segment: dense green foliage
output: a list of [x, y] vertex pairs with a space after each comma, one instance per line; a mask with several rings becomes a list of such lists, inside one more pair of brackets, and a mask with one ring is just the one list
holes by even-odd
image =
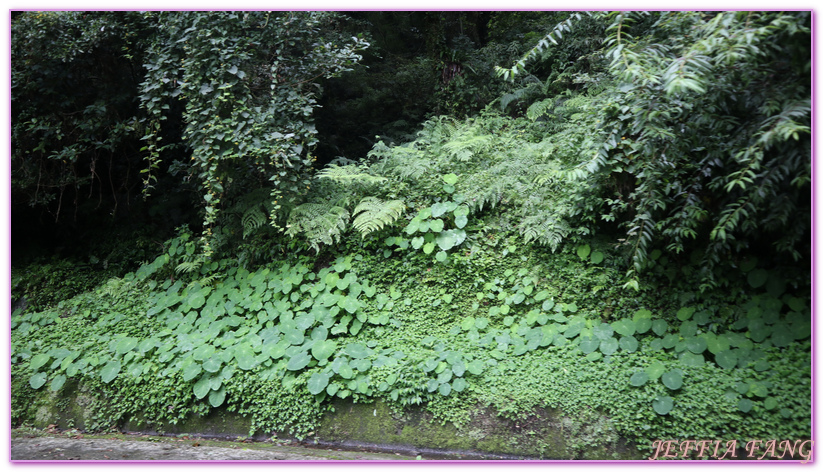
[[[254, 431], [287, 431], [306, 438], [334, 398], [362, 402], [382, 399], [398, 410], [420, 404], [439, 420], [465, 426], [475, 408], [487, 405], [508, 418], [524, 418], [541, 408], [559, 408], [574, 438], [568, 451], [546, 451], [547, 456], [574, 457], [618, 434], [648, 448], [655, 439], [806, 438], [810, 436], [811, 377], [809, 16], [804, 13], [540, 13], [427, 15], [361, 14], [176, 12], [93, 16], [101, 24], [82, 22], [82, 15], [27, 14], [14, 18], [14, 52], [22, 59], [51, 53], [73, 67], [107, 41], [97, 33], [116, 23], [127, 32], [121, 59], [146, 67], [126, 143], [142, 142], [144, 190], [156, 216], [178, 205], [172, 194], [199, 204], [162, 246], [106, 252], [116, 266], [91, 278], [73, 262], [61, 261], [15, 269], [15, 295], [34, 302], [12, 314], [13, 422], [28, 421], [36, 409], [35, 391], [76, 385], [99, 394], [94, 427], [105, 428], [132, 419], [155, 425], [223, 407], [251, 417]], [[416, 105], [370, 122], [340, 124], [340, 136], [386, 125], [386, 134], [369, 142], [366, 155], [342, 155], [314, 170], [312, 151], [323, 147], [312, 118], [321, 101], [346, 117], [357, 117], [379, 100], [394, 104], [419, 95]], [[59, 142], [30, 128], [43, 109], [15, 108], [15, 170], [30, 177], [14, 188], [31, 191], [33, 168], [56, 169]], [[33, 50], [52, 23], [86, 42], [62, 40], [75, 53]], [[16, 103], [37, 88], [33, 70], [14, 69]], [[395, 55], [384, 62], [364, 51], [376, 74], [355, 65], [368, 41]], [[86, 138], [72, 137], [77, 156], [65, 162], [79, 169], [96, 150], [78, 147]], [[428, 88], [404, 91], [384, 85], [394, 67], [402, 84], [426, 83]], [[402, 57], [400, 42], [421, 38], [416, 57]], [[354, 78], [362, 81], [363, 96], [343, 99]], [[79, 126], [83, 119], [57, 112], [61, 126]], [[578, 435], [582, 422], [591, 423], [601, 437]], [[324, 83], [334, 94], [321, 96], [320, 77], [340, 76]], [[351, 33], [367, 24], [375, 38]], [[427, 117], [415, 133], [409, 123]], [[405, 27], [387, 31], [390, 20]]]

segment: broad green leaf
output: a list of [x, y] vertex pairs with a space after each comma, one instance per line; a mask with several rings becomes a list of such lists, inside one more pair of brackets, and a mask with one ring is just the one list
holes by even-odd
[[436, 246], [434, 242], [430, 242], [432, 243], [428, 243], [424, 244], [423, 248], [423, 252], [428, 255], [429, 254], [431, 254], [434, 250]]
[[600, 339], [593, 337], [584, 337], [580, 339], [580, 343], [579, 348], [584, 354], [588, 354], [597, 350], [600, 345]]
[[665, 367], [663, 363], [659, 361], [656, 361], [650, 365], [646, 367], [645, 371], [648, 375], [650, 380], [656, 380], [662, 376], [665, 371]]
[[652, 325], [651, 319], [645, 318], [641, 318], [635, 321], [635, 328], [637, 334], [644, 334], [650, 330]]
[[646, 372], [640, 371], [642, 372], [637, 372], [632, 375], [630, 379], [630, 383], [632, 386], [639, 387], [645, 385], [649, 380], [649, 376]]
[[300, 370], [304, 368], [309, 364], [311, 360], [311, 356], [305, 351], [301, 351], [289, 359], [286, 368], [291, 371], [295, 371]]
[[614, 330], [612, 326], [606, 323], [602, 323], [592, 328], [593, 335], [602, 341], [610, 338], [613, 336]]
[[483, 373], [485, 366], [484, 362], [480, 360], [474, 360], [469, 362], [467, 366], [467, 370], [474, 375], [480, 375]]
[[342, 378], [347, 379], [352, 379], [355, 374], [353, 368], [349, 364], [344, 362], [339, 367], [337, 372]]
[[114, 360], [108, 362], [101, 370], [101, 380], [105, 383], [110, 383], [119, 373], [121, 369], [121, 364], [118, 360]]
[[614, 338], [607, 338], [609, 339], [602, 340], [599, 347], [600, 351], [605, 355], [612, 355], [617, 351], [618, 347], [618, 340]]
[[458, 176], [457, 175], [453, 173], [448, 173], [450, 174], [443, 175], [443, 180], [446, 184], [450, 185], [454, 185], [457, 181], [458, 180]]
[[461, 327], [464, 331], [468, 331], [475, 327], [475, 318], [471, 316], [464, 318], [461, 323]]
[[695, 308], [691, 307], [683, 307], [678, 310], [677, 315], [676, 315], [679, 320], [684, 321], [690, 319], [695, 311]]
[[183, 381], [187, 382], [195, 378], [202, 372], [202, 368], [200, 364], [194, 362], [186, 366], [183, 370]]
[[619, 343], [620, 348], [629, 353], [635, 352], [638, 348], [638, 343], [637, 339], [633, 336], [625, 336], [620, 338]]
[[213, 390], [209, 392], [209, 397], [208, 401], [211, 406], [216, 408], [222, 405], [225, 399], [226, 393], [225, 387], [221, 387], [220, 389], [215, 391]]
[[754, 269], [747, 274], [747, 280], [749, 284], [752, 288], [759, 288], [763, 286], [766, 282], [768, 278], [768, 272], [764, 269]]
[[50, 356], [46, 354], [39, 354], [32, 357], [30, 362], [30, 366], [32, 370], [36, 371], [51, 360]]
[[452, 383], [452, 389], [456, 392], [461, 392], [468, 386], [468, 382], [463, 378], [456, 378]]
[[450, 384], [446, 383], [444, 383], [439, 386], [438, 390], [440, 394], [444, 396], [448, 396], [451, 392], [452, 388]]
[[40, 388], [46, 383], [47, 377], [47, 373], [38, 373], [29, 378], [29, 385], [35, 390]]
[[602, 353], [598, 351], [590, 353], [586, 356], [586, 360], [593, 362], [599, 360], [603, 357]]
[[439, 252], [435, 255], [435, 259], [439, 262], [444, 262], [448, 258], [448, 254], [446, 252], [442, 251], [437, 251]]
[[752, 409], [754, 404], [751, 400], [747, 399], [741, 399], [738, 403], [738, 408], [740, 411], [744, 413], [748, 413]]
[[777, 347], [787, 347], [794, 339], [794, 335], [788, 327], [784, 325], [775, 325], [770, 339], [773, 345]]
[[665, 320], [657, 319], [652, 322], [652, 330], [656, 335], [661, 336], [665, 334], [668, 329], [668, 324]]
[[768, 387], [762, 382], [756, 381], [758, 382], [750, 382], [749, 387], [748, 394], [756, 396], [763, 398], [768, 395]]
[[199, 310], [205, 303], [205, 298], [201, 292], [197, 292], [190, 296], [188, 300], [188, 303], [191, 308], [195, 310]]
[[714, 335], [713, 333], [709, 333], [706, 337], [707, 344], [707, 348], [709, 352], [716, 355], [722, 351], [726, 351], [730, 349], [730, 344], [728, 338], [724, 335]]
[[332, 340], [323, 340], [325, 341], [316, 342], [313, 346], [311, 350], [313, 357], [319, 361], [324, 361], [330, 358], [332, 354], [336, 351], [337, 347], [337, 343]]
[[664, 385], [668, 388], [672, 390], [676, 390], [682, 387], [683, 381], [681, 372], [677, 370], [673, 370], [665, 373], [662, 375], [661, 379]]
[[580, 258], [584, 260], [588, 257], [591, 252], [591, 248], [588, 244], [587, 245], [583, 245], [578, 247], [577, 249], [577, 253]]
[[688, 350], [695, 354], [702, 354], [707, 348], [707, 342], [705, 338], [700, 336], [686, 339], [686, 346]]
[[237, 361], [237, 366], [243, 370], [250, 370], [257, 366], [257, 360], [253, 347], [248, 343], [241, 343], [236, 345], [234, 351], [234, 356]]
[[314, 395], [318, 395], [325, 390], [329, 383], [329, 375], [322, 373], [315, 373], [308, 379], [307, 385], [309, 392]]
[[56, 376], [52, 381], [50, 385], [50, 390], [55, 392], [60, 390], [66, 382], [67, 378], [66, 376], [61, 374], [61, 375]]
[[679, 341], [679, 336], [678, 336], [674, 334], [667, 334], [662, 340], [662, 344], [664, 348], [669, 349], [673, 348]]
[[636, 328], [635, 323], [631, 320], [625, 319], [621, 319], [611, 324], [614, 331], [623, 336], [632, 336], [636, 332]]
[[461, 229], [443, 231], [436, 237], [436, 242], [442, 251], [447, 251], [456, 246], [461, 244], [466, 238], [466, 232]]
[[202, 368], [208, 372], [212, 373], [216, 373], [220, 368], [223, 362], [219, 358], [215, 357], [210, 357], [203, 362]]
[[192, 356], [195, 360], [199, 361], [203, 361], [212, 357], [216, 351], [214, 347], [210, 344], [204, 344], [197, 348], [192, 351]]
[[409, 235], [413, 234], [419, 230], [419, 225], [421, 220], [417, 218], [413, 218], [406, 227], [404, 231]]
[[673, 408], [673, 399], [668, 396], [657, 396], [652, 404], [654, 411], [660, 415], [665, 415], [669, 413]]
[[683, 365], [697, 367], [701, 366], [706, 362], [702, 354], [695, 354], [687, 351], [682, 353], [680, 357], [680, 361]]
[[115, 348], [118, 355], [122, 355], [130, 351], [136, 347], [138, 343], [137, 339], [131, 337], [127, 337], [118, 341]]
[[350, 314], [355, 314], [359, 310], [361, 306], [359, 301], [350, 296], [343, 298], [339, 303], [340, 307]]
[[591, 262], [594, 264], [600, 264], [604, 259], [604, 254], [599, 251], [595, 251], [591, 253]]
[[430, 207], [431, 211], [431, 216], [434, 218], [438, 218], [444, 214], [449, 211], [448, 206], [445, 202], [439, 202], [434, 204]]
[[344, 352], [353, 358], [357, 359], [362, 358], [368, 357], [375, 352], [364, 345], [359, 343], [350, 343], [344, 347]]

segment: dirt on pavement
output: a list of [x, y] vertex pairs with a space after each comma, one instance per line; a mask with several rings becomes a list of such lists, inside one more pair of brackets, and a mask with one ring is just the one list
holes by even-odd
[[256, 442], [228, 441], [185, 437], [179, 438], [173, 437], [119, 434], [110, 434], [98, 436], [86, 436], [81, 433], [50, 433], [12, 430], [11, 445], [11, 461], [18, 461], [236, 461], [313, 461], [336, 460], [350, 461], [373, 460], [413, 460], [417, 458], [395, 454], [312, 448], [278, 441]]

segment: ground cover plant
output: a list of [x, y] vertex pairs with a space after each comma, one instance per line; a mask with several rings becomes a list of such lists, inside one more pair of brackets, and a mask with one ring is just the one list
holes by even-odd
[[[647, 450], [660, 438], [747, 441], [752, 438], [801, 439], [811, 437], [810, 139], [808, 14], [768, 12], [701, 13], [687, 12], [568, 14], [551, 19], [519, 61], [486, 69], [500, 97], [451, 115], [433, 114], [403, 141], [377, 139], [366, 156], [337, 158], [313, 170], [315, 79], [353, 69], [369, 38], [349, 35], [341, 15], [192, 15], [101, 16], [137, 33], [147, 77], [139, 85], [145, 121], [145, 194], [160, 192], [180, 176], [198, 210], [167, 237], [99, 281], [69, 274], [61, 298], [43, 296], [49, 285], [17, 283], [16, 296], [39, 301], [11, 313], [12, 420], [30, 422], [39, 406], [38, 392], [73, 387], [99, 393], [91, 428], [103, 429], [132, 420], [156, 426], [222, 407], [252, 418], [252, 432], [311, 435], [336, 398], [359, 403], [381, 400], [397, 410], [423, 407], [439, 421], [465, 426], [475, 410], [486, 407], [507, 418], [524, 419], [543, 407], [561, 411], [573, 438], [564, 451], [546, 449], [543, 456], [572, 458], [620, 436]], [[14, 20], [22, 32], [29, 23], [62, 22], [64, 28], [79, 28], [76, 18], [27, 13]], [[20, 173], [44, 159], [52, 142], [23, 153]], [[15, 132], [32, 139], [30, 109], [24, 109]], [[473, 95], [463, 88], [448, 101], [452, 108]], [[216, 58], [203, 44], [232, 44]], [[162, 157], [184, 156], [165, 169]], [[584, 41], [599, 30], [601, 42]], [[168, 212], [169, 199], [153, 211]], [[152, 36], [156, 24], [169, 29]], [[580, 432], [585, 422], [596, 434]], [[195, 28], [207, 19], [212, 29]]]

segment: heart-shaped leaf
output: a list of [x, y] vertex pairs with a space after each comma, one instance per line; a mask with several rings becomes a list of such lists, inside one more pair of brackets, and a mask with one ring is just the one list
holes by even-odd
[[614, 338], [610, 338], [601, 341], [599, 348], [601, 353], [605, 355], [612, 355], [617, 351], [618, 347], [618, 340]]
[[287, 370], [294, 371], [300, 370], [304, 368], [311, 362], [311, 357], [306, 351], [302, 351], [290, 358], [286, 366]]
[[234, 351], [234, 356], [237, 361], [237, 365], [240, 369], [247, 370], [253, 369], [257, 364], [257, 359], [251, 344], [247, 343], [241, 343], [236, 345]]
[[314, 373], [309, 379], [307, 383], [308, 390], [311, 394], [315, 395], [319, 394], [325, 390], [329, 383], [330, 375], [326, 373]]
[[638, 343], [637, 339], [633, 336], [625, 336], [620, 338], [619, 343], [620, 348], [629, 353], [635, 352], [638, 348]]
[[332, 340], [326, 340], [315, 343], [311, 350], [313, 357], [319, 361], [324, 361], [330, 358], [332, 354], [336, 351], [337, 347], [337, 343]]
[[597, 350], [600, 345], [600, 339], [593, 337], [584, 337], [580, 339], [580, 343], [579, 348], [584, 354], [588, 354]]
[[38, 354], [31, 358], [30, 365], [32, 370], [36, 371], [51, 360], [50, 356], [46, 354]]
[[673, 408], [673, 399], [668, 396], [659, 396], [655, 398], [652, 404], [654, 411], [660, 415], [665, 415], [669, 413]]
[[183, 381], [187, 382], [195, 378], [202, 372], [202, 368], [200, 364], [195, 362], [192, 362], [183, 369]]
[[38, 373], [29, 378], [29, 385], [35, 390], [40, 388], [46, 383], [47, 377], [47, 373]]
[[226, 394], [225, 387], [222, 387], [218, 390], [213, 390], [209, 392], [209, 397], [208, 401], [211, 406], [216, 408], [222, 405], [225, 399]]
[[664, 385], [671, 390], [675, 390], [679, 389], [682, 385], [683, 381], [681, 372], [677, 370], [675, 370], [664, 373], [661, 378]]
[[639, 387], [645, 385], [649, 381], [649, 377], [647, 373], [640, 371], [642, 372], [637, 372], [632, 375], [630, 379], [630, 383], [632, 386]]
[[114, 360], [108, 362], [101, 370], [101, 380], [105, 383], [110, 383], [119, 373], [121, 369], [121, 364], [118, 360]]
[[56, 376], [52, 381], [50, 385], [50, 390], [55, 392], [60, 390], [66, 382], [67, 378], [66, 376], [61, 374], [61, 375]]
[[662, 376], [665, 371], [665, 367], [663, 363], [659, 361], [656, 361], [650, 365], [646, 367], [645, 371], [648, 375], [651, 380], [656, 380]]

